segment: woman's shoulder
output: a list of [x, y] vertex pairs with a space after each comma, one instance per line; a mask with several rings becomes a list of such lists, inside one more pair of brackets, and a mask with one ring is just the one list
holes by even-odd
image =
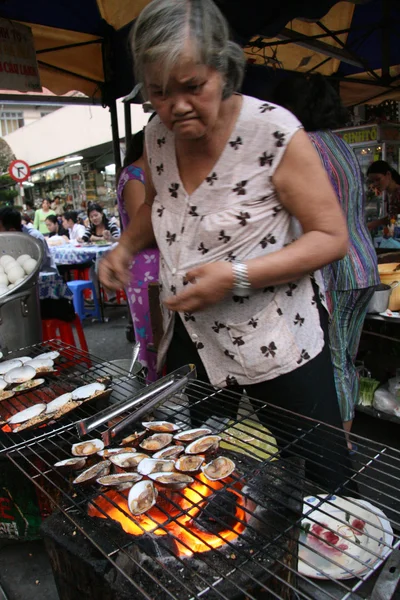
[[122, 180], [126, 183], [128, 180], [132, 179], [136, 179], [144, 183], [144, 173], [143, 169], [138, 166], [137, 166], [133, 164], [127, 166], [121, 171], [120, 180]]
[[271, 102], [250, 96], [243, 95], [243, 104], [242, 117], [245, 122], [254, 122], [258, 128], [271, 130], [275, 128], [277, 136], [281, 130], [286, 131], [293, 131], [303, 128], [296, 116], [288, 110]]

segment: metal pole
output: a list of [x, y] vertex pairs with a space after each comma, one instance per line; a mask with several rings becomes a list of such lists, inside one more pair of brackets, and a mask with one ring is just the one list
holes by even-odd
[[383, 0], [382, 7], [383, 14], [382, 33], [382, 77], [385, 81], [390, 79], [391, 39], [391, 24], [390, 20], [391, 12], [391, 0]]
[[112, 138], [113, 149], [114, 159], [117, 173], [121, 166], [121, 159], [120, 146], [119, 135], [118, 122], [117, 105], [115, 99], [110, 99], [109, 104], [111, 120]]
[[125, 136], [126, 152], [130, 144], [132, 136], [132, 127], [131, 110], [131, 106], [130, 102], [125, 102], [124, 105], [125, 128]]

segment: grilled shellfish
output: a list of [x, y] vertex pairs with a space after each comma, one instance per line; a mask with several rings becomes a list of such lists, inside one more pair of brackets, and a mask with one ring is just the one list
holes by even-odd
[[157, 484], [164, 487], [175, 490], [183, 489], [189, 485], [194, 482], [194, 479], [188, 475], [183, 473], [171, 472], [160, 472], [149, 474], [149, 477]]
[[135, 484], [131, 489], [128, 496], [128, 505], [129, 509], [133, 515], [140, 515], [151, 509], [156, 503], [158, 493], [151, 481], [144, 480]]
[[180, 445], [171, 445], [153, 454], [153, 458], [161, 459], [165, 459], [174, 458], [181, 454], [184, 450], [184, 447]]
[[97, 479], [102, 476], [108, 475], [110, 471], [111, 467], [110, 461], [102, 461], [96, 464], [82, 472], [73, 482], [73, 484], [88, 484], [93, 482]]
[[136, 468], [142, 460], [143, 460], [149, 457], [145, 454], [128, 452], [123, 452], [125, 453], [115, 454], [110, 456], [109, 459], [113, 464], [123, 469], [132, 468]]
[[179, 426], [173, 423], [164, 421], [152, 421], [148, 422], [142, 422], [143, 427], [147, 430], [160, 433], [171, 433], [179, 430]]
[[202, 467], [202, 471], [207, 478], [212, 481], [217, 481], [225, 478], [232, 474], [235, 468], [235, 463], [230, 459], [224, 456], [220, 456]]
[[191, 442], [199, 438], [207, 435], [212, 434], [212, 430], [208, 428], [202, 427], [204, 428], [199, 428], [188, 430], [186, 430], [174, 435], [174, 439], [179, 442], [188, 443], [186, 442]]
[[153, 452], [158, 451], [171, 444], [173, 438], [172, 434], [166, 433], [159, 433], [152, 435], [142, 441], [139, 445], [142, 449], [149, 452]]
[[97, 479], [97, 483], [103, 486], [110, 487], [115, 487], [121, 491], [125, 489], [129, 489], [135, 483], [141, 480], [142, 476], [137, 473], [131, 473], [127, 472], [125, 473], [121, 473], [109, 475], [102, 476]]
[[74, 456], [88, 456], [96, 453], [104, 449], [104, 443], [99, 439], [94, 439], [86, 441], [77, 443], [73, 445], [71, 451]]
[[177, 459], [175, 463], [175, 469], [181, 472], [188, 473], [195, 473], [199, 471], [201, 467], [204, 462], [204, 458], [202, 456], [194, 455], [184, 455]]
[[171, 472], [174, 468], [175, 462], [172, 460], [168, 460], [145, 458], [147, 459], [142, 460], [138, 466], [137, 469], [140, 474], [148, 476], [152, 473], [159, 472]]
[[216, 435], [208, 435], [203, 437], [199, 438], [187, 446], [185, 450], [185, 454], [202, 454], [218, 448], [221, 438]]

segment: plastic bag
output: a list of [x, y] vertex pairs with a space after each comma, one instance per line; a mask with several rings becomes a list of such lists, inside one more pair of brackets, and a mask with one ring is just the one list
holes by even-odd
[[393, 415], [400, 417], [400, 400], [395, 397], [387, 388], [381, 387], [375, 392], [374, 396], [373, 407], [377, 410], [384, 412], [388, 414]]

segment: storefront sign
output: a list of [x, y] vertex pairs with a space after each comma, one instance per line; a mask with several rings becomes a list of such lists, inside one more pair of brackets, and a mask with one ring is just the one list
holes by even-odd
[[378, 138], [378, 129], [376, 125], [369, 127], [365, 127], [358, 129], [352, 129], [336, 131], [335, 133], [341, 137], [346, 143], [351, 144], [366, 143], [376, 141]]
[[4, 19], [0, 19], [0, 89], [6, 89], [26, 92], [31, 91], [42, 92], [32, 32], [29, 27]]
[[30, 167], [25, 161], [21, 160], [16, 160], [11, 162], [9, 166], [9, 174], [16, 182], [21, 183], [27, 180], [30, 175]]

